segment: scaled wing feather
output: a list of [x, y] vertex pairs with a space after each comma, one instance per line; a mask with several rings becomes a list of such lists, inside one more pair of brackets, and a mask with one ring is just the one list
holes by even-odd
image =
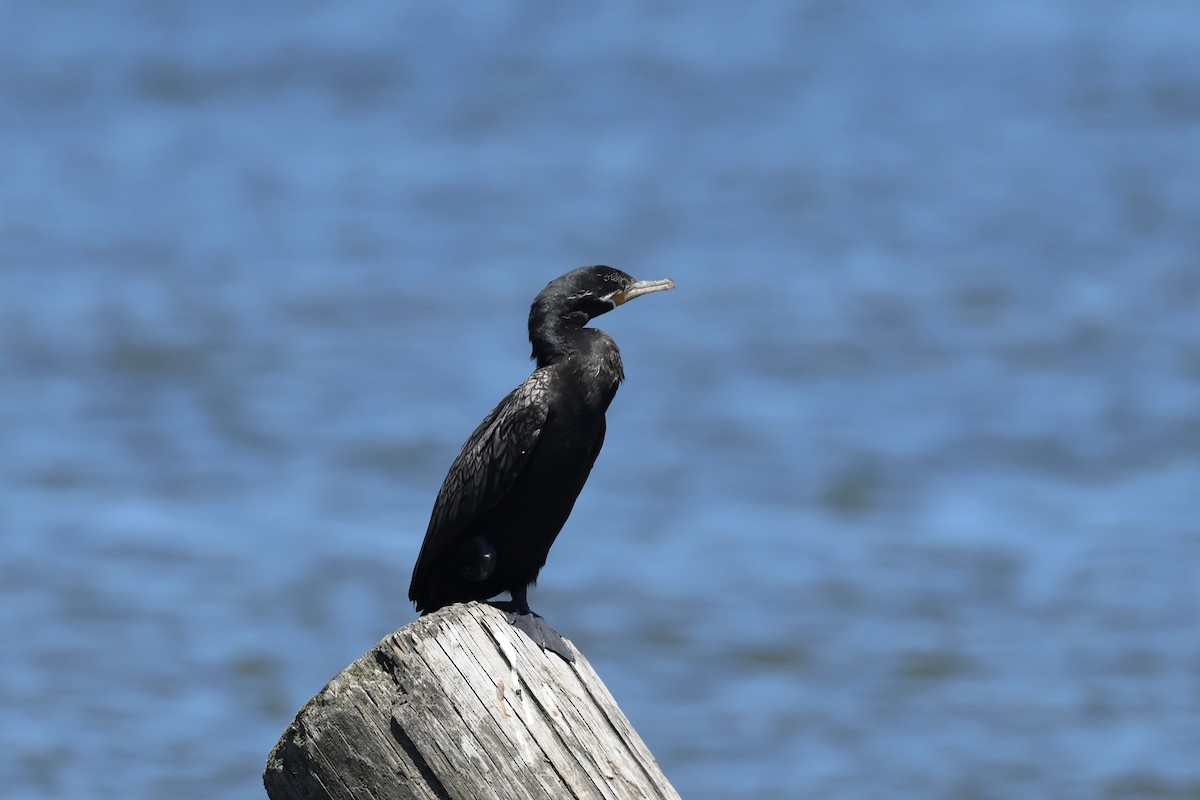
[[548, 414], [548, 384], [552, 377], [548, 369], [539, 369], [501, 401], [473, 432], [450, 468], [436, 499], [428, 528], [418, 558], [410, 588], [410, 599], [416, 600], [428, 575], [442, 558], [465, 541], [471, 524], [480, 514], [498, 503], [512, 486], [537, 442]]

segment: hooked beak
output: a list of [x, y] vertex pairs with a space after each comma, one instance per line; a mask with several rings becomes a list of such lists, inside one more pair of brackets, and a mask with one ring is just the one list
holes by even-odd
[[657, 280], [648, 280], [636, 281], [623, 289], [613, 292], [605, 298], [617, 306], [642, 295], [655, 292], [674, 289], [676, 284], [670, 279], [661, 279]]

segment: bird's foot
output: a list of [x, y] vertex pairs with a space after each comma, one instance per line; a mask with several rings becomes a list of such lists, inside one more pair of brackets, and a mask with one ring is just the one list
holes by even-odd
[[524, 633], [543, 650], [553, 652], [568, 663], [575, 663], [574, 654], [563, 638], [539, 615], [529, 610], [527, 605], [523, 606], [515, 601], [495, 601], [490, 604], [503, 611], [510, 624]]

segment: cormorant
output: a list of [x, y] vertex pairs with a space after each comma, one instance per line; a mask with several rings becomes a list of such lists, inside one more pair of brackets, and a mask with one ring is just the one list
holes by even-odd
[[535, 582], [556, 537], [566, 521], [601, 449], [606, 430], [605, 414], [625, 373], [614, 339], [599, 329], [584, 327], [592, 319], [644, 294], [675, 288], [671, 279], [638, 281], [620, 270], [603, 265], [575, 269], [549, 283], [534, 299], [527, 322], [536, 370], [493, 409], [472, 433], [453, 462], [437, 496], [408, 592], [418, 611], [426, 614], [456, 602], [482, 601], [508, 591], [513, 601], [496, 604], [509, 612], [510, 621], [541, 646], [572, 662], [573, 657], [557, 634], [528, 607], [527, 589]]

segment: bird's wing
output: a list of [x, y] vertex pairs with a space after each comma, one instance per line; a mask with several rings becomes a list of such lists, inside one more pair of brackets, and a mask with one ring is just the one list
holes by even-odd
[[409, 593], [411, 600], [417, 600], [428, 574], [447, 553], [462, 544], [471, 524], [481, 513], [498, 503], [506, 494], [520, 473], [539, 437], [549, 412], [549, 384], [553, 377], [549, 369], [538, 369], [523, 383], [507, 395], [483, 420], [468, 439], [450, 468], [436, 499], [429, 524], [415, 567]]

